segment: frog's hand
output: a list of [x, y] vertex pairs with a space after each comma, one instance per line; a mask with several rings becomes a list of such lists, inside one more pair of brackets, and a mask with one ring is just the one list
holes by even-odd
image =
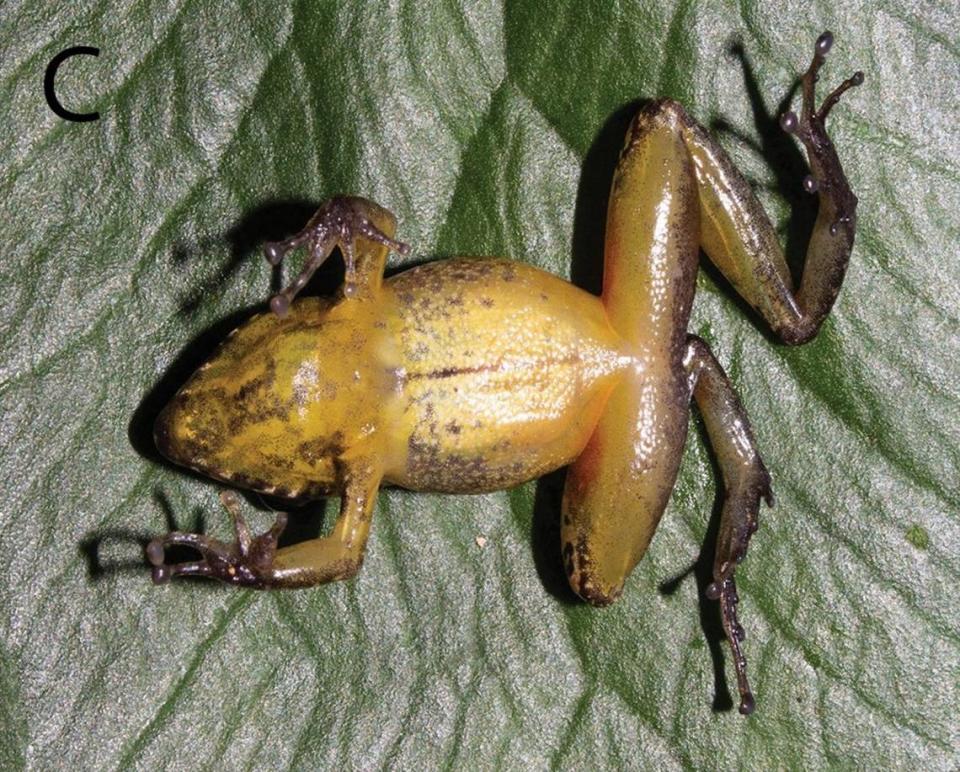
[[313, 274], [338, 245], [344, 256], [346, 271], [343, 293], [347, 297], [376, 295], [381, 285], [384, 267], [389, 248], [406, 255], [410, 251], [408, 246], [395, 240], [396, 220], [392, 213], [373, 202], [359, 197], [338, 196], [328, 200], [321, 206], [302, 230], [284, 241], [267, 243], [264, 247], [265, 257], [273, 265], [279, 264], [288, 253], [306, 244], [309, 255], [307, 263], [294, 281], [271, 299], [271, 308], [279, 316], [285, 316], [293, 299], [307, 283]]
[[[370, 464], [354, 461], [344, 474], [344, 488], [340, 514], [332, 534], [277, 550], [277, 541], [286, 524], [286, 514], [280, 513], [274, 526], [261, 536], [252, 538], [239, 510], [239, 503], [234, 492], [224, 492], [221, 499], [233, 518], [237, 535], [236, 543], [227, 544], [201, 535], [175, 532], [151, 542], [147, 548], [147, 556], [153, 567], [154, 583], [164, 583], [175, 576], [200, 576], [218, 579], [233, 585], [262, 589], [303, 587], [353, 577], [361, 566], [369, 531], [371, 516], [381, 476], [379, 470]], [[165, 547], [187, 546], [201, 553], [201, 560], [172, 564], [165, 563]]]
[[773, 330], [787, 343], [800, 344], [814, 337], [836, 300], [849, 260], [855, 233], [857, 199], [850, 188], [835, 149], [825, 130], [825, 119], [844, 91], [863, 82], [863, 73], [855, 73], [828, 96], [819, 110], [815, 108], [815, 81], [834, 39], [828, 31], [817, 39], [813, 60], [802, 80], [803, 101], [800, 117], [789, 111], [780, 123], [786, 131], [797, 134], [807, 152], [812, 174], [802, 181], [804, 189], [819, 196], [819, 211], [809, 243], [800, 288], [796, 293], [775, 231], [746, 180], [739, 173], [724, 150], [675, 103], [659, 103], [676, 113], [683, 127], [683, 138], [695, 166], [700, 207], [700, 242], [706, 254], [743, 297], [767, 320]]
[[[277, 541], [286, 525], [286, 513], [279, 513], [273, 526], [265, 533], [255, 538], [251, 537], [247, 524], [241, 514], [239, 499], [233, 491], [221, 492], [221, 501], [232, 517], [237, 537], [232, 545], [199, 534], [172, 532], [162, 538], [153, 540], [147, 545], [146, 552], [149, 561], [153, 566], [153, 579], [156, 584], [167, 583], [173, 576], [187, 576], [215, 578], [233, 585], [263, 588], [269, 586], [270, 572], [277, 550]], [[201, 560], [171, 564], [165, 563], [165, 550], [169, 547], [188, 547], [200, 553]]]
[[758, 453], [747, 416], [722, 368], [702, 339], [689, 335], [684, 364], [688, 374], [690, 393], [695, 399], [702, 415], [723, 476], [724, 498], [713, 572], [713, 581], [705, 591], [709, 598], [720, 600], [722, 624], [731, 646], [741, 699], [740, 712], [746, 714], [753, 711], [754, 701], [746, 676], [746, 660], [740, 648], [745, 635], [735, 613], [738, 600], [734, 578], [736, 567], [746, 554], [749, 539], [757, 529], [759, 504], [761, 497], [771, 506], [773, 502], [769, 476]]

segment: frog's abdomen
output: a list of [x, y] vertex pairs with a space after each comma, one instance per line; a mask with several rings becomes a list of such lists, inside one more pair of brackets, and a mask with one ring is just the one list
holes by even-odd
[[554, 276], [524, 264], [487, 258], [446, 260], [420, 266], [393, 277], [384, 288], [397, 307], [396, 334], [404, 364], [399, 378], [402, 414], [399, 457], [388, 473], [388, 481], [414, 489], [459, 492], [475, 492], [509, 487], [571, 462], [585, 446], [620, 372], [629, 365], [599, 299]]

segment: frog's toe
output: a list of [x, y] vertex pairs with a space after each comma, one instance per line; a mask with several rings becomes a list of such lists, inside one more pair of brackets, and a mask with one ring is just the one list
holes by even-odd
[[818, 38], [815, 44], [815, 51], [813, 60], [808, 71], [804, 77], [805, 81], [810, 80], [809, 84], [805, 83], [804, 96], [804, 114], [812, 113], [822, 122], [845, 91], [852, 87], [861, 85], [865, 79], [862, 71], [858, 71], [844, 81], [828, 95], [819, 109], [814, 113], [814, 85], [817, 79], [818, 72], [833, 44], [833, 34], [829, 31], [825, 31]]
[[739, 599], [732, 575], [706, 586], [705, 595], [712, 600], [719, 600], [722, 626], [731, 647], [740, 698], [739, 712], [744, 715], [750, 715], [755, 709], [755, 702], [747, 676], [747, 662], [741, 646], [746, 637], [745, 630], [739, 622], [736, 609]]
[[[814, 46], [814, 55], [810, 65], [802, 79], [803, 89], [802, 111], [799, 117], [792, 111], [784, 112], [780, 122], [782, 129], [788, 133], [797, 133], [802, 140], [807, 141], [812, 138], [819, 139], [818, 132], [823, 133], [822, 125], [828, 114], [844, 92], [853, 87], [861, 85], [864, 81], [864, 72], [858, 71], [844, 81], [829, 94], [817, 110], [815, 102], [815, 85], [819, 76], [819, 71], [833, 45], [833, 34], [826, 30], [818, 38]], [[814, 177], [808, 177], [804, 182], [804, 187], [809, 192], [816, 192], [819, 182]]]

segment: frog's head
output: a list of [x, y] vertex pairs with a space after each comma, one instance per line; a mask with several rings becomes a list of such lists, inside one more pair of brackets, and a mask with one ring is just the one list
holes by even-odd
[[337, 487], [339, 460], [364, 413], [361, 405], [366, 403], [358, 384], [358, 370], [345, 366], [349, 359], [348, 339], [356, 341], [356, 328], [328, 313], [330, 305], [313, 297], [296, 302], [288, 316], [280, 321], [272, 314], [258, 315], [239, 328], [191, 378], [159, 414], [154, 425], [155, 444], [166, 458], [209, 476], [243, 487], [283, 498], [317, 497]]

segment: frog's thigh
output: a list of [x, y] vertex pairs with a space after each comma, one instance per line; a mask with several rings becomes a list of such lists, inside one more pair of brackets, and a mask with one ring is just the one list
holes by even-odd
[[688, 416], [688, 398], [685, 380], [641, 378], [640, 374], [630, 371], [615, 389], [584, 451], [569, 468], [563, 500], [561, 535], [564, 565], [571, 587], [580, 597], [594, 605], [608, 605], [619, 597], [625, 580], [647, 549], [674, 485], [686, 435]]

